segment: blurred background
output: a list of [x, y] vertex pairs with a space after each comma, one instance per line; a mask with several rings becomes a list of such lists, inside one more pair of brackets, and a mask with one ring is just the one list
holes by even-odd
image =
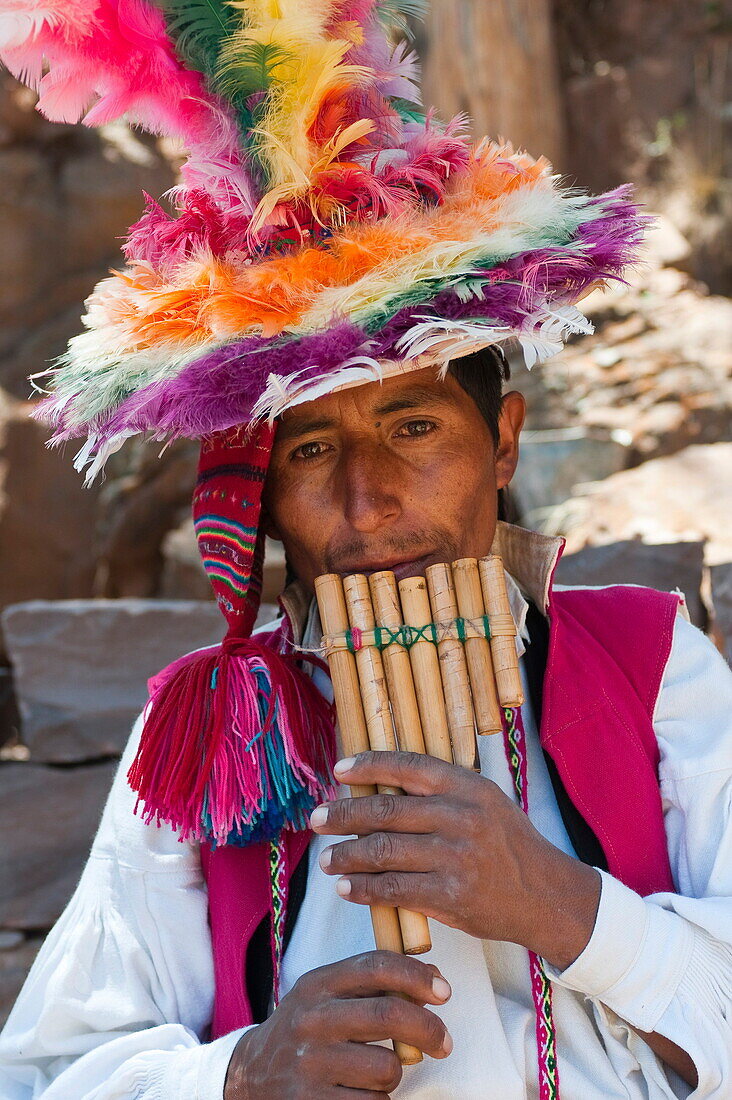
[[[721, 1], [679, 0], [432, 0], [432, 14], [414, 32], [423, 67], [424, 102], [437, 104], [441, 117], [465, 110], [475, 121], [475, 133], [506, 137], [535, 154], [544, 153], [568, 180], [598, 192], [630, 180], [657, 219], [644, 264], [627, 287], [589, 297], [583, 304], [597, 330], [530, 374], [514, 362], [514, 384], [527, 394], [530, 416], [511, 504], [518, 521], [568, 538], [559, 580], [569, 583], [631, 582], [684, 591], [692, 618], [732, 657], [732, 307], [730, 162], [732, 14]], [[28, 375], [43, 370], [79, 329], [83, 299], [111, 266], [122, 266], [117, 240], [141, 213], [143, 189], [157, 198], [175, 182], [177, 149], [116, 124], [94, 131], [48, 123], [33, 111], [35, 97], [4, 73], [0, 79], [0, 231], [5, 258], [0, 273], [0, 797], [0, 1024], [5, 1017], [45, 934], [60, 913], [78, 880], [129, 726], [144, 702], [146, 677], [186, 650], [221, 640], [224, 623], [210, 597], [188, 517], [197, 456], [196, 444], [181, 442], [167, 448], [132, 441], [109, 461], [106, 479], [86, 490], [71, 464], [73, 453], [46, 450], [47, 429], [30, 419]], [[282, 555], [274, 544], [268, 550], [265, 601], [273, 602], [283, 583]]]

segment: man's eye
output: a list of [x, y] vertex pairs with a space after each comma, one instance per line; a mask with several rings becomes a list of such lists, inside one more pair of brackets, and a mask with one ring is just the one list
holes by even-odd
[[423, 436], [430, 433], [436, 427], [433, 421], [419, 419], [421, 420], [412, 420], [403, 425], [397, 434], [405, 434], [411, 437], [416, 437]]
[[327, 445], [319, 441], [312, 441], [302, 445], [293, 452], [292, 459], [310, 459], [318, 457], [323, 453]]

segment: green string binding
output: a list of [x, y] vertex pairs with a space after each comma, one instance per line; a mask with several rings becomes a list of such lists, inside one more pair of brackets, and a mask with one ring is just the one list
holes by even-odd
[[[376, 626], [373, 631], [375, 648], [382, 650], [393, 644], [397, 644], [408, 650], [419, 642], [426, 641], [438, 644], [438, 624], [428, 623], [420, 627], [403, 624], [393, 629], [386, 626]], [[461, 617], [440, 626], [454, 625], [460, 642], [464, 643], [468, 640], [466, 632], [466, 619]], [[355, 643], [353, 630], [348, 628], [345, 632], [346, 649], [353, 654], [357, 653], [362, 646]], [[480, 623], [486, 640], [490, 640], [491, 636], [490, 622], [488, 615], [483, 615], [479, 619], [469, 620], [473, 625]], [[359, 638], [364, 631], [358, 631]]]

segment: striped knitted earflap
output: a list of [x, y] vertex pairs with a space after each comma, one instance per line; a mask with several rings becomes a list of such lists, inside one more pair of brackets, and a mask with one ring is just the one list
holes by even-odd
[[264, 535], [259, 529], [261, 498], [275, 430], [266, 423], [248, 432], [243, 425], [202, 439], [197, 481], [193, 497], [193, 520], [202, 560], [220, 607], [229, 625], [229, 633], [241, 637], [249, 637], [258, 612], [261, 595], [264, 552]]
[[247, 432], [239, 427], [204, 439], [192, 508], [202, 559], [229, 628], [220, 648], [173, 665], [169, 676], [163, 675], [149, 702], [139, 749], [128, 775], [147, 822], [168, 822], [183, 839], [240, 845], [277, 837], [284, 827], [303, 829], [313, 807], [333, 794], [332, 770], [334, 739], [332, 708], [291, 656], [283, 655], [270, 643], [250, 638], [261, 596], [264, 535], [259, 526], [262, 493], [274, 432], [266, 422]]

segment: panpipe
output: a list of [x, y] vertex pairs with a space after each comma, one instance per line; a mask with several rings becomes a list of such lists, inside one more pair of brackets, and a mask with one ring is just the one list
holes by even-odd
[[[521, 706], [523, 698], [515, 641], [516, 629], [510, 609], [502, 560], [496, 554], [480, 559], [470, 558], [429, 566], [421, 576], [397, 580], [392, 571], [345, 576], [329, 574], [316, 578], [315, 588], [323, 632], [322, 649], [328, 660], [344, 752], [348, 757], [369, 750], [401, 750], [428, 754], [479, 772], [477, 736], [502, 731], [502, 709]], [[376, 948], [420, 955], [432, 947], [427, 919], [421, 914], [381, 905], [370, 907]], [[421, 1061], [421, 1051], [399, 1042], [394, 1046], [403, 1065]], [[376, 788], [362, 785], [350, 788], [354, 797], [376, 794]], [[381, 793], [403, 794], [397, 788], [382, 786]]]

